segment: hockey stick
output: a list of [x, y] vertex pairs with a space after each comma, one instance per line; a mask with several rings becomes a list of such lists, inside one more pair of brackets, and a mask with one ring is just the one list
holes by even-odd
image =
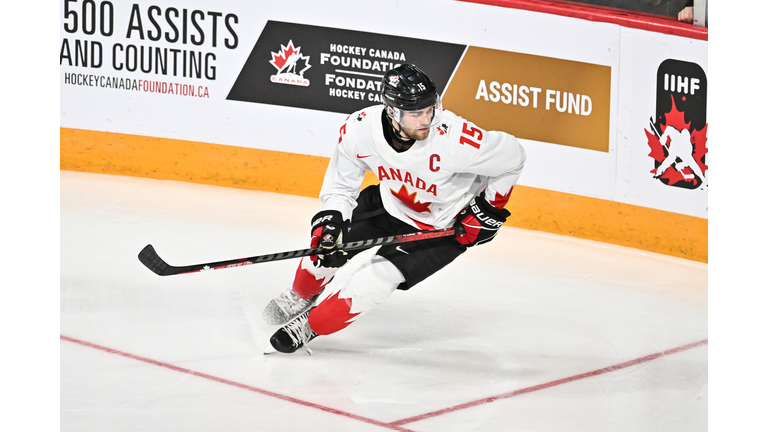
[[661, 138], [661, 134], [660, 131], [658, 131], [654, 123], [653, 122], [653, 117], [651, 117], [650, 120], [650, 124], [653, 131], [657, 138]]
[[336, 250], [351, 251], [371, 248], [375, 246], [381, 246], [464, 234], [461, 227], [457, 230], [450, 228], [422, 231], [412, 233], [344, 243], [331, 250], [319, 248], [314, 248], [236, 259], [185, 266], [172, 266], [166, 263], [157, 253], [152, 245], [148, 245], [139, 253], [138, 258], [148, 269], [161, 276], [174, 275], [245, 266], [258, 263], [297, 258], [331, 252]]

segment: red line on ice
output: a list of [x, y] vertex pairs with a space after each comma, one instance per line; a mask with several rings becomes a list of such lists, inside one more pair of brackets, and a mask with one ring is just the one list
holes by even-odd
[[60, 335], [61, 340], [63, 340], [161, 367], [236, 387], [319, 410], [389, 429], [407, 432], [413, 431], [401, 427], [402, 425], [481, 405], [508, 398], [541, 390], [600, 375], [651, 361], [655, 359], [708, 344], [708, 339], [642, 357], [608, 367], [537, 385], [465, 403], [392, 422], [386, 423], [310, 402], [207, 374], [169, 364], [69, 337]]
[[221, 383], [290, 402], [300, 405], [321, 410], [327, 412], [366, 423], [376, 425], [388, 429], [406, 432], [414, 432], [391, 423], [386, 423], [310, 402], [262, 389], [233, 381], [184, 368], [110, 348], [69, 337], [60, 335], [60, 339], [66, 341], [74, 343], [131, 359], [140, 361], [172, 370]]
[[680, 352], [708, 344], [708, 338], [698, 342], [663, 351], [658, 353], [649, 355], [633, 360], [585, 373], [538, 385], [529, 387], [514, 391], [446, 408], [393, 422], [389, 424], [398, 426], [469, 408], [493, 402], [497, 400], [504, 399], [549, 388], [579, 380], [592, 377], [611, 372], [654, 360], [660, 357]]

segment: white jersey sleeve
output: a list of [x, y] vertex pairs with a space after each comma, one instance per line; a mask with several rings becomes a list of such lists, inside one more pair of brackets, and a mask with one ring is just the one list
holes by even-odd
[[351, 219], [352, 213], [357, 204], [356, 200], [359, 195], [362, 182], [367, 168], [355, 158], [353, 145], [349, 141], [347, 137], [347, 130], [356, 127], [353, 119], [360, 113], [355, 113], [347, 118], [340, 129], [340, 136], [338, 144], [335, 148], [325, 175], [320, 195], [324, 210], [339, 210], [345, 220]]
[[[466, 121], [462, 126], [462, 135], [465, 139], [464, 153], [467, 164], [456, 169], [462, 172], [471, 173], [486, 177], [485, 194], [487, 200], [497, 208], [503, 208], [509, 199], [512, 190], [521, 175], [526, 159], [526, 154], [523, 148], [515, 137], [506, 133], [497, 131], [485, 131]], [[471, 139], [478, 144], [479, 148], [472, 148]]]

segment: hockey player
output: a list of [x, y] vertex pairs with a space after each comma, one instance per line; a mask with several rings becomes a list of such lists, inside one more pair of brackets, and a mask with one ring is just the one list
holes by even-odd
[[[690, 168], [693, 173], [700, 179], [702, 184], [707, 181], [701, 169], [693, 157], [693, 146], [690, 131], [686, 129], [678, 130], [672, 126], [667, 125], [663, 134], [659, 139], [661, 144], [665, 146], [669, 143], [667, 147], [668, 155], [656, 170], [655, 178], [660, 178], [665, 171], [671, 166], [674, 166], [677, 171], [681, 172], [684, 178], [689, 178], [682, 172], [684, 168]], [[680, 162], [676, 162], [679, 158]]]
[[[405, 64], [386, 72], [382, 85], [382, 105], [372, 106], [351, 114], [340, 129], [340, 138], [327, 170], [320, 194], [323, 209], [311, 221], [311, 247], [329, 248], [329, 253], [303, 258], [297, 270], [293, 286], [266, 306], [263, 317], [272, 325], [283, 325], [269, 340], [278, 352], [292, 353], [319, 335], [328, 335], [343, 329], [389, 297], [395, 289], [408, 290], [453, 261], [470, 247], [491, 241], [510, 213], [504, 207], [521, 173], [525, 160], [525, 152], [517, 140], [507, 133], [485, 130], [443, 108], [436, 87], [426, 74], [413, 65]], [[357, 251], [348, 253], [332, 249], [343, 242], [442, 228], [463, 226], [464, 235], [383, 246], [340, 287], [315, 306], [315, 301], [336, 273]], [[367, 170], [376, 174], [380, 183], [361, 191], [361, 183]]]

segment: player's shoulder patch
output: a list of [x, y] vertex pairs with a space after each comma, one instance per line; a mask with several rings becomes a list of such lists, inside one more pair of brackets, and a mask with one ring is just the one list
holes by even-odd
[[355, 119], [357, 122], [361, 122], [362, 121], [368, 117], [368, 115], [366, 111], [361, 111], [359, 112], [358, 112]]
[[462, 124], [468, 121], [457, 115], [451, 111], [444, 109], [439, 123], [437, 126], [438, 131], [437, 133], [442, 136], [449, 136], [461, 134]]
[[449, 137], [452, 129], [452, 125], [449, 125], [451, 124], [444, 122], [440, 122], [436, 127], [436, 131], [438, 135], [438, 136], [442, 136]]

